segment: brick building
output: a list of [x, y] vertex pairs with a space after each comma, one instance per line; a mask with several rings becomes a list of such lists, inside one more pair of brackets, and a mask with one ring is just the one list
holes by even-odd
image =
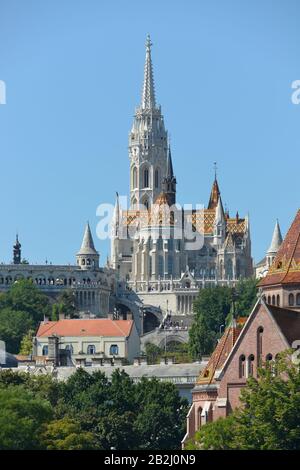
[[246, 384], [248, 377], [252, 376], [257, 377], [258, 368], [262, 365], [275, 359], [278, 353], [296, 346], [295, 342], [300, 339], [300, 210], [299, 210], [280, 248], [266, 277], [259, 282], [259, 299], [243, 327], [235, 322], [226, 330], [213, 353], [207, 366], [201, 373], [193, 392], [193, 402], [187, 417], [187, 432], [183, 440], [183, 445], [203, 425], [220, 417], [225, 417], [240, 405], [240, 391]]

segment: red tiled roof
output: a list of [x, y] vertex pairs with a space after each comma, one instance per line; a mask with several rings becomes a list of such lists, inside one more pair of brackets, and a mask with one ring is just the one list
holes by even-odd
[[37, 333], [37, 337], [48, 337], [53, 335], [62, 336], [83, 336], [81, 337], [90, 336], [108, 336], [125, 337], [129, 336], [133, 325], [133, 320], [91, 319], [86, 320], [82, 319], [64, 319], [57, 321], [41, 322]]
[[273, 263], [266, 277], [259, 282], [259, 287], [261, 287], [279, 284], [300, 283], [300, 209], [299, 209], [292, 224], [291, 225], [285, 238], [280, 247]]
[[211, 384], [214, 380], [215, 371], [219, 369], [223, 366], [235, 343], [243, 327], [236, 326], [238, 327], [231, 327], [227, 328], [225, 332], [219, 341], [214, 351], [211, 356], [207, 365], [200, 375], [197, 381], [197, 384], [206, 385]]

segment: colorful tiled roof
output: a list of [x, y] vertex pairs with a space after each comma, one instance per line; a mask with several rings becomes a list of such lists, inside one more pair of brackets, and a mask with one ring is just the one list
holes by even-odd
[[[215, 218], [215, 213], [216, 209], [201, 209], [203, 210], [198, 210], [192, 213], [189, 217], [191, 217], [193, 227], [197, 229], [198, 231], [207, 235], [213, 235], [213, 230]], [[136, 226], [140, 223], [140, 226], [145, 226], [151, 223], [151, 211], [129, 210], [122, 212], [122, 222], [123, 226]], [[235, 218], [226, 218], [226, 229], [228, 233], [232, 233], [234, 235], [243, 235], [246, 230], [246, 222], [244, 218]]]
[[294, 220], [289, 229], [286, 236], [279, 249], [273, 263], [268, 272], [267, 276], [260, 281], [259, 286], [261, 287], [279, 284], [300, 283], [300, 210], [298, 210]]
[[83, 337], [88, 336], [106, 336], [125, 337], [129, 336], [134, 322], [130, 320], [93, 319], [64, 319], [56, 321], [41, 322], [36, 337], [48, 337], [53, 335], [62, 336], [72, 336], [76, 337], [79, 336]]

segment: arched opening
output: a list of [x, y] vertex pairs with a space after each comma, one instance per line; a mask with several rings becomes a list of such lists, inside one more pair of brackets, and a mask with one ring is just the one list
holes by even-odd
[[94, 355], [96, 353], [96, 349], [95, 345], [88, 345], [87, 348], [87, 354], [90, 355]]
[[137, 187], [137, 168], [134, 166], [132, 170], [132, 189], [136, 189]]
[[246, 360], [245, 355], [241, 355], [239, 359], [239, 378], [244, 378], [246, 374], [245, 368], [245, 364]]
[[249, 377], [253, 376], [254, 372], [254, 359], [255, 359], [253, 354], [251, 354], [250, 356], [249, 354], [248, 361], [248, 372], [247, 376]]
[[147, 196], [143, 198], [142, 204], [145, 208], [147, 211], [149, 208], [149, 200]]
[[197, 429], [198, 431], [201, 427], [201, 421], [202, 409], [200, 406], [197, 411]]
[[148, 188], [149, 186], [149, 169], [147, 168], [145, 168], [143, 172], [143, 186], [144, 188]]
[[296, 303], [299, 307], [300, 303], [300, 293], [297, 293], [296, 299]]
[[48, 356], [48, 345], [44, 345], [42, 349], [42, 355], [44, 356]]
[[137, 204], [137, 200], [134, 196], [131, 201], [131, 206], [133, 209], [136, 208]]
[[228, 260], [226, 264], [226, 275], [227, 279], [232, 279], [233, 277], [233, 268], [232, 261], [230, 260]]
[[[278, 293], [277, 298], [277, 306], [280, 306], [280, 296]], [[299, 298], [299, 300], [300, 300], [300, 299]]]
[[289, 306], [294, 306], [294, 294], [290, 293], [288, 299]]
[[260, 326], [257, 330], [257, 354], [258, 366], [261, 365], [261, 361], [263, 348], [263, 332], [264, 330], [262, 326]]
[[116, 356], [119, 355], [119, 349], [118, 345], [114, 344], [110, 346], [110, 355]]
[[272, 298], [272, 305], [275, 305], [275, 295], [273, 295]]

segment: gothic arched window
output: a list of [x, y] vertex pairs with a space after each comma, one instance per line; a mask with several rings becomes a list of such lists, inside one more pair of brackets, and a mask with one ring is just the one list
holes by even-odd
[[48, 345], [44, 345], [42, 349], [42, 355], [44, 356], [48, 356]]
[[228, 260], [226, 264], [226, 276], [228, 279], [232, 279], [233, 277], [233, 270], [232, 261], [230, 260]]
[[145, 168], [143, 174], [143, 186], [144, 188], [148, 188], [149, 186], [149, 169], [147, 168]]
[[263, 331], [264, 331], [263, 327], [260, 326], [257, 331], [257, 358], [259, 365], [261, 361], [262, 352], [263, 348]]
[[144, 206], [148, 211], [149, 207], [149, 201], [147, 197], [143, 200], [143, 204]]
[[278, 293], [277, 298], [277, 306], [280, 306], [280, 296]]
[[296, 305], [299, 306], [300, 304], [300, 293], [297, 293], [296, 300]]
[[252, 353], [250, 356], [249, 354], [248, 361], [248, 377], [249, 377], [253, 376], [254, 370], [254, 356]]
[[241, 355], [239, 359], [239, 378], [244, 378], [245, 376], [245, 355]]
[[138, 188], [137, 187], [137, 169], [134, 165], [132, 172], [132, 189]]

